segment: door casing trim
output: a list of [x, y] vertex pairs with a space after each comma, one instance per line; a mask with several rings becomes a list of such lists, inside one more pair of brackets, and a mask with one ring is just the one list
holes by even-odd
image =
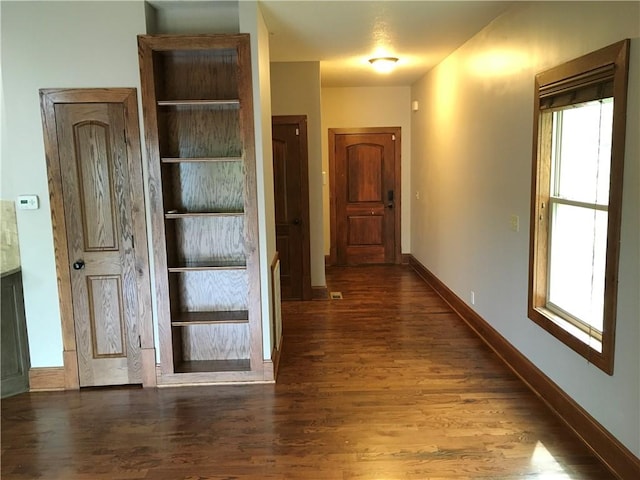
[[384, 134], [386, 133], [395, 135], [395, 178], [394, 189], [395, 193], [394, 208], [395, 237], [394, 264], [400, 264], [402, 259], [401, 228], [401, 127], [367, 127], [363, 128], [328, 128], [329, 137], [328, 141], [329, 157], [330, 209], [330, 252], [326, 262], [327, 265], [337, 265], [337, 252], [336, 250], [337, 242], [336, 195], [336, 167], [335, 154], [336, 136], [346, 134]]
[[80, 389], [70, 273], [66, 225], [62, 188], [61, 166], [58, 147], [55, 105], [59, 103], [117, 103], [123, 105], [125, 122], [125, 139], [127, 147], [127, 161], [130, 184], [129, 199], [131, 203], [132, 227], [138, 248], [134, 250], [138, 305], [137, 320], [140, 337], [143, 386], [156, 386], [155, 363], [155, 352], [151, 306], [150, 276], [148, 252], [145, 208], [137, 96], [135, 88], [99, 88], [97, 89], [40, 89], [40, 100], [48, 181], [60, 310], [63, 342], [64, 386], [66, 390]]

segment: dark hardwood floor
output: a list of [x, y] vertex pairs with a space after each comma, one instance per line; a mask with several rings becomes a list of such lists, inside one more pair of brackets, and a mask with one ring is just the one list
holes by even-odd
[[240, 479], [388, 480], [395, 479], [608, 479], [613, 477], [564, 425], [542, 404], [408, 267], [333, 268], [328, 271], [329, 290], [343, 292], [343, 300], [284, 303], [284, 348], [277, 385], [218, 386], [153, 389], [112, 389], [18, 395], [2, 401], [2, 479], [181, 479], [185, 480]]

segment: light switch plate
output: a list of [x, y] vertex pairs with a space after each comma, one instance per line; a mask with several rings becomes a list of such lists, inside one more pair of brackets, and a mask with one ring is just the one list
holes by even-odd
[[518, 216], [514, 214], [510, 215], [510, 229], [514, 232], [519, 232], [519, 216]]

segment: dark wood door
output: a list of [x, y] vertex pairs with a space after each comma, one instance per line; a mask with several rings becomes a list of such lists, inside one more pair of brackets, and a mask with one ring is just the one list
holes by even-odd
[[124, 105], [113, 103], [89, 103], [61, 104], [55, 105], [55, 114], [62, 179], [66, 229], [75, 331], [80, 386], [88, 386], [142, 383], [142, 370], [137, 317], [138, 301], [136, 293], [136, 278], [131, 203], [127, 198], [130, 191], [125, 130]]
[[332, 167], [332, 190], [334, 202], [332, 216], [335, 233], [335, 263], [341, 265], [396, 263], [400, 262], [399, 213], [399, 200], [400, 196], [399, 175], [400, 128], [386, 128], [384, 129], [363, 129], [348, 131], [334, 129], [330, 130], [331, 150], [333, 156]]
[[272, 123], [272, 135], [274, 174], [275, 215], [276, 225], [276, 246], [280, 260], [280, 275], [282, 300], [307, 300], [311, 298], [310, 255], [308, 192], [307, 137], [306, 116], [274, 116]]

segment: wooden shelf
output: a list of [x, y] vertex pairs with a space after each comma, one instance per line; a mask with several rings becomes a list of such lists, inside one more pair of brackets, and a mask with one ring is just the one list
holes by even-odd
[[196, 162], [211, 163], [218, 162], [243, 162], [243, 156], [232, 156], [230, 157], [208, 157], [192, 158], [170, 157], [165, 157], [161, 158], [161, 162], [167, 164], [183, 163]]
[[148, 142], [149, 190], [153, 236], [161, 378], [174, 385], [262, 378], [264, 372], [258, 243], [258, 230], [250, 42], [249, 34], [214, 34], [210, 35], [138, 35], [143, 111], [145, 115], [145, 136]]
[[176, 373], [219, 372], [232, 372], [251, 371], [250, 362], [248, 359], [239, 359], [235, 360], [204, 360], [186, 361], [179, 363], [175, 366], [175, 371]]
[[221, 311], [199, 312], [179, 312], [173, 315], [172, 326], [184, 326], [208, 324], [235, 324], [248, 323], [248, 310], [239, 310], [237, 311]]
[[165, 218], [168, 219], [193, 218], [191, 217], [233, 217], [244, 216], [244, 212], [239, 212], [234, 212], [169, 212], [165, 214]]
[[247, 268], [245, 264], [234, 261], [224, 262], [226, 261], [217, 261], [215, 262], [188, 262], [183, 265], [172, 267], [168, 267], [168, 271], [172, 273], [195, 271], [227, 270], [244, 270]]
[[235, 106], [239, 106], [240, 102], [238, 99], [232, 99], [228, 100], [160, 100], [157, 102], [158, 106], [224, 106], [230, 105]]

